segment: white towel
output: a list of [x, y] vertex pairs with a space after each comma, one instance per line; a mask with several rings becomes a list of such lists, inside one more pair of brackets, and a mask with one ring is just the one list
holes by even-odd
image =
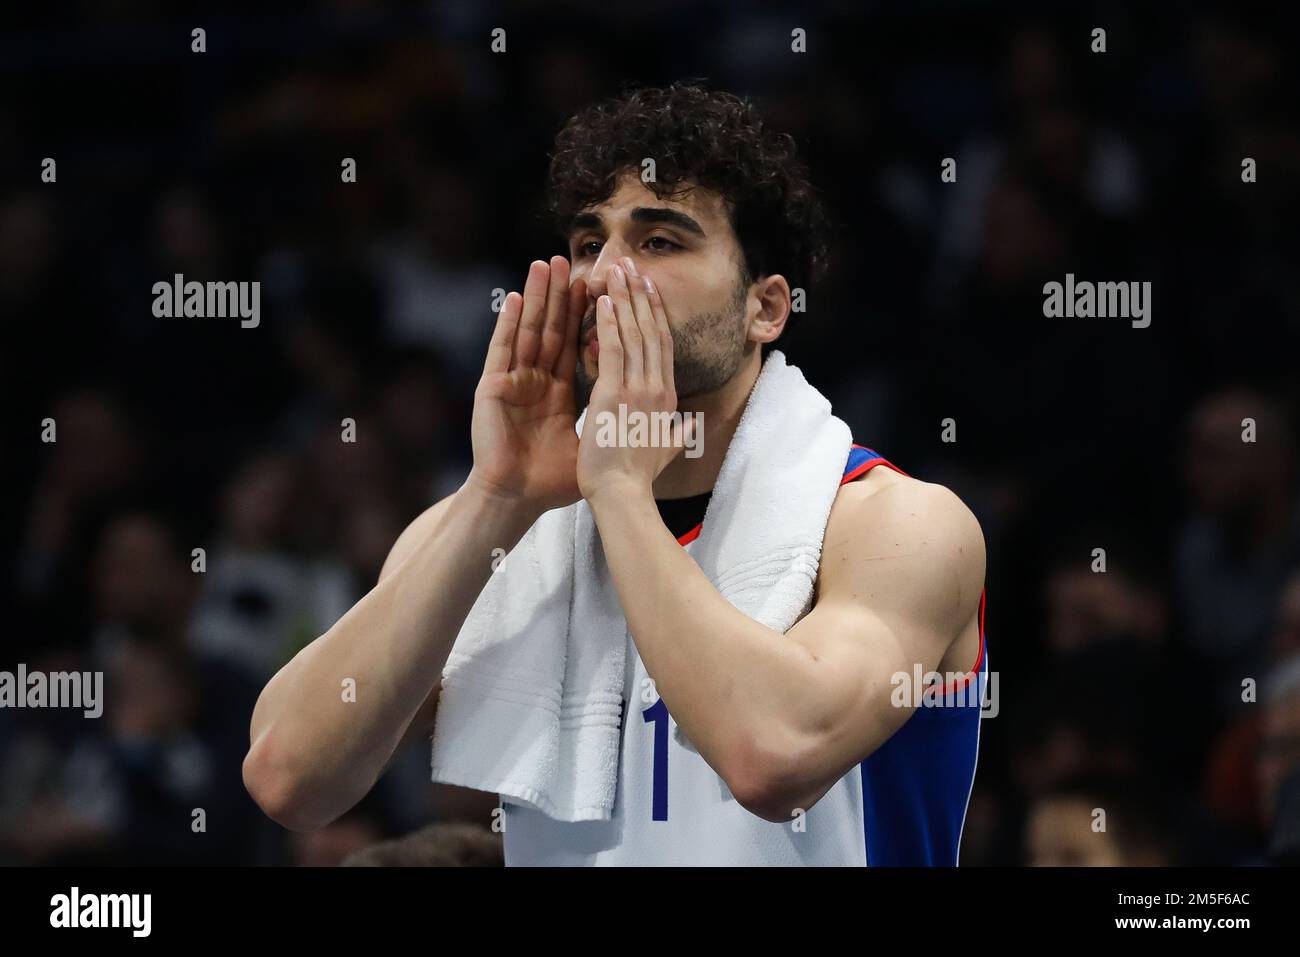
[[[432, 780], [497, 793], [563, 821], [609, 820], [616, 797], [626, 661], [630, 637], [591, 510], [584, 500], [543, 514], [499, 566], [470, 611], [445, 666], [432, 746]], [[827, 521], [853, 440], [849, 428], [832, 414], [829, 402], [775, 349], [764, 364], [725, 457], [692, 555], [722, 596], [750, 617], [782, 635], [810, 609]]]

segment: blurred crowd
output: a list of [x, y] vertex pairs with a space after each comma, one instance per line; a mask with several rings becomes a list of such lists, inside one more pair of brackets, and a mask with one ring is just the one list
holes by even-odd
[[[252, 706], [268, 677], [372, 588], [389, 547], [409, 520], [460, 484], [470, 465], [468, 419], [496, 289], [520, 289], [530, 260], [568, 252], [540, 212], [549, 143], [566, 116], [627, 80], [658, 83], [693, 75], [755, 99], [800, 142], [837, 226], [829, 275], [781, 346], [865, 443], [918, 477], [953, 487], [979, 516], [989, 546], [987, 643], [1000, 697], [998, 715], [982, 723], [981, 759], [964, 833], [962, 864], [1263, 864], [1300, 858], [1300, 474], [1297, 470], [1300, 145], [1294, 43], [1250, 7], [1106, 10], [1106, 16], [1041, 19], [1012, 6], [892, 5], [779, 15], [738, 3], [663, 3], [648, 9], [456, 2], [385, 5], [337, 0], [305, 15], [275, 2], [207, 22], [207, 53], [191, 53], [191, 27], [161, 3], [81, 2], [72, 18], [28, 10], [0, 38], [0, 71], [12, 95], [0, 102], [0, 474], [0, 591], [7, 627], [0, 669], [104, 671], [107, 705], [98, 721], [61, 709], [0, 710], [0, 863], [501, 863], [490, 795], [430, 784], [427, 744], [412, 745], [354, 811], [315, 834], [290, 834], [264, 818], [240, 777]], [[1041, 286], [1070, 272], [1082, 279], [1153, 282], [1152, 322], [1043, 318]], [[155, 318], [151, 284], [185, 278], [262, 282], [262, 321]], [[790, 53], [791, 25], [808, 29], [808, 54]], [[1108, 28], [1106, 54], [1089, 51], [1096, 25]], [[939, 181], [942, 158], [957, 160], [957, 183]], [[57, 159], [57, 182], [39, 181], [45, 156]], [[508, 30], [505, 53], [489, 49], [494, 26]], [[1258, 182], [1242, 182], [1242, 158], [1257, 160]], [[356, 183], [340, 180], [342, 158], [356, 159]], [[41, 442], [42, 420], [55, 420], [57, 442]]]

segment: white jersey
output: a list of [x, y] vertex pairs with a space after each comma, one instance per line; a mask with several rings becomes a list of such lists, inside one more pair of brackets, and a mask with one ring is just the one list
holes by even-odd
[[735, 800], [721, 776], [679, 735], [642, 662], [633, 642], [629, 639], [624, 689], [624, 709], [618, 787], [610, 821], [563, 822], [503, 797], [505, 862], [507, 866], [660, 865], [866, 865], [861, 776], [855, 766], [811, 810], [787, 823], [770, 822], [746, 810]]

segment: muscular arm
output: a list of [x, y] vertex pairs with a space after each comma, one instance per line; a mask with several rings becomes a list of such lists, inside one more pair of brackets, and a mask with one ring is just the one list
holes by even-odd
[[[494, 548], [511, 549], [532, 522], [516, 509], [508, 508], [466, 485], [419, 516], [395, 543], [377, 584], [330, 629], [302, 650], [273, 677], [260, 696], [253, 713], [243, 775], [248, 790], [267, 814], [289, 829], [308, 830], [323, 826], [347, 811], [370, 790], [402, 743], [431, 733], [442, 669], [460, 628], [491, 573]], [[343, 681], [355, 680], [355, 701], [343, 699]]]
[[815, 607], [783, 636], [745, 616], [723, 598], [660, 521], [648, 491], [633, 486], [616, 489], [593, 503], [604, 547], [638, 649], [670, 713], [709, 764], [720, 773], [741, 805], [768, 820], [787, 821], [793, 807], [811, 808], [839, 778], [896, 732], [912, 713], [891, 703], [892, 676], [920, 664], [924, 673], [936, 669], [948, 648], [974, 620], [984, 575], [983, 541], [975, 518], [948, 489], [882, 472], [842, 489], [833, 508], [824, 543]]
[[578, 483], [595, 516], [605, 554], [636, 646], [670, 714], [743, 806], [767, 820], [786, 821], [792, 808], [809, 808], [856, 763], [868, 756], [901, 726], [911, 712], [893, 707], [891, 677], [918, 664], [933, 671], [962, 632], [974, 624], [984, 572], [983, 540], [974, 517], [950, 491], [882, 470], [839, 491], [825, 532], [815, 607], [784, 636], [746, 616], [727, 601], [663, 525], [653, 499], [653, 482], [684, 442], [670, 442], [667, 450], [647, 443], [603, 442], [592, 422], [619, 409], [651, 413], [677, 409], [673, 336], [665, 304], [656, 286], [637, 274], [633, 258], [625, 257], [596, 306], [599, 376], [594, 386], [578, 457]]

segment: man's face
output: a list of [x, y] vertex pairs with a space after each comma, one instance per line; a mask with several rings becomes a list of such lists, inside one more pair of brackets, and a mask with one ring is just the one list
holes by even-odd
[[589, 305], [581, 326], [577, 381], [580, 403], [586, 405], [598, 373], [597, 350], [591, 345], [596, 336], [595, 302], [606, 292], [611, 267], [630, 256], [640, 274], [651, 278], [660, 291], [673, 337], [675, 386], [679, 400], [718, 390], [733, 377], [740, 366], [748, 336], [748, 288], [742, 277], [742, 254], [720, 195], [697, 187], [679, 200], [659, 199], [632, 173], [625, 173], [608, 201], [585, 209], [576, 218], [568, 236], [572, 279], [586, 279]]

